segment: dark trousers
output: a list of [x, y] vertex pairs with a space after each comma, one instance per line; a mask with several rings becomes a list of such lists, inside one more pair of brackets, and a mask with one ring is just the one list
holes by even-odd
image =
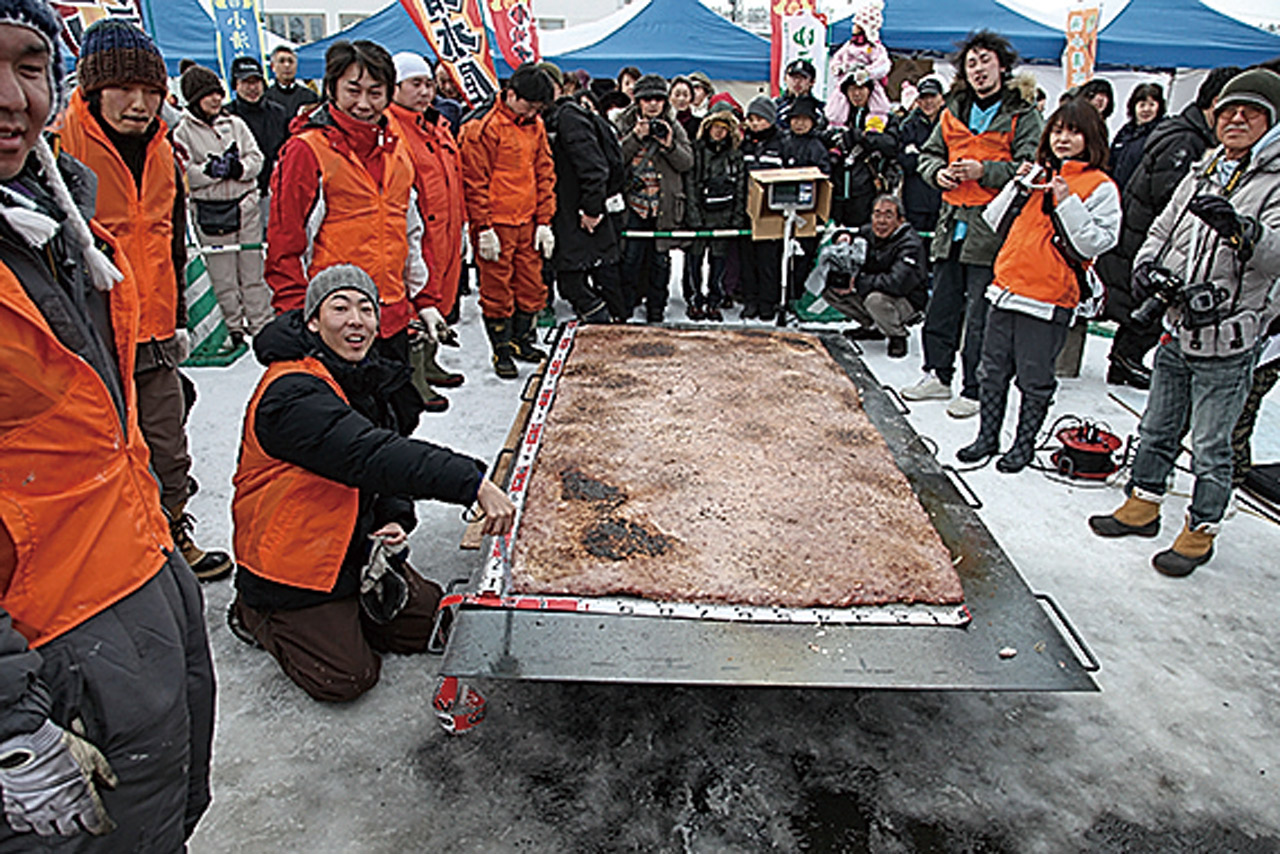
[[589, 271], [579, 270], [559, 270], [557, 274], [561, 295], [570, 302], [578, 316], [584, 317], [590, 314], [603, 304], [613, 319], [622, 320], [629, 316], [632, 307], [623, 294], [619, 270], [616, 264], [604, 264]]
[[[670, 274], [670, 260], [668, 251], [658, 249], [656, 240], [652, 238], [634, 238], [627, 241], [624, 256], [624, 287], [638, 299], [641, 295], [640, 284], [644, 273], [648, 272], [648, 283], [643, 294], [648, 319], [652, 322], [662, 320], [668, 297]], [[629, 210], [628, 215], [628, 229], [649, 231], [657, 230], [657, 218], [642, 218]]]
[[950, 257], [935, 266], [932, 292], [927, 306], [922, 336], [925, 361], [924, 369], [935, 374], [942, 383], [950, 384], [955, 372], [955, 355], [960, 346], [963, 331], [963, 396], [973, 399], [978, 397], [978, 369], [981, 359], [984, 330], [987, 312], [986, 289], [993, 279], [993, 269], [989, 266], [966, 264], [959, 261], [961, 241], [953, 243]]
[[150, 453], [150, 462], [161, 487], [161, 505], [172, 514], [184, 505], [188, 497], [188, 479], [191, 463], [185, 429], [186, 413], [185, 400], [177, 366], [178, 354], [176, 339], [171, 338], [161, 342], [147, 342], [137, 346], [137, 367], [134, 374], [137, 394], [138, 423]]
[[1023, 399], [1050, 405], [1056, 388], [1055, 361], [1065, 342], [1072, 312], [1057, 308], [1053, 320], [1046, 320], [1016, 311], [994, 308], [988, 311], [979, 373], [981, 389], [986, 394], [996, 393], [1003, 396], [1014, 377]]
[[1280, 378], [1280, 359], [1254, 369], [1250, 390], [1245, 401], [1244, 407], [1234, 427], [1231, 438], [1233, 457], [1233, 487], [1238, 487], [1243, 484], [1248, 473], [1252, 469], [1251, 440], [1261, 403]]
[[740, 256], [742, 263], [741, 298], [744, 306], [756, 306], [767, 311], [775, 311], [780, 301], [782, 241], [778, 240], [763, 241], [746, 241], [742, 244]]
[[[727, 246], [722, 246], [719, 255], [716, 251], [716, 243], [701, 240], [696, 242], [686, 252], [686, 271], [689, 275], [685, 293], [686, 305], [691, 308], [714, 309], [720, 308], [724, 301], [724, 288], [723, 283], [725, 275]], [[709, 255], [709, 268], [704, 287], [703, 266], [703, 259]]]
[[410, 570], [407, 574], [409, 597], [405, 607], [395, 619], [384, 625], [375, 624], [363, 614], [357, 595], [307, 608], [262, 613], [250, 608], [237, 598], [236, 605], [244, 625], [280, 665], [287, 676], [316, 700], [324, 702], [343, 702], [355, 699], [373, 687], [380, 678], [381, 653], [420, 654], [426, 650], [441, 595], [440, 587]]
[[[411, 436], [418, 425], [421, 415], [425, 408], [422, 396], [410, 381], [395, 387], [389, 396], [389, 402], [396, 415], [398, 432], [404, 436]], [[383, 357], [407, 366], [410, 364], [411, 348], [407, 329], [388, 337], [375, 339], [373, 350]]]
[[1163, 331], [1161, 323], [1157, 322], [1145, 327], [1135, 325], [1131, 322], [1120, 322], [1111, 345], [1110, 356], [1111, 361], [1122, 359], [1134, 365], [1142, 365], [1146, 355], [1156, 346]]

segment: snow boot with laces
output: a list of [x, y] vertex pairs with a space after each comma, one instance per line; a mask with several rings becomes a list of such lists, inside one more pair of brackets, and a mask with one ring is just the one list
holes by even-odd
[[191, 535], [196, 523], [193, 517], [185, 511], [185, 501], [171, 513], [170, 530], [175, 546], [182, 554], [198, 580], [205, 582], [215, 581], [228, 576], [232, 571], [234, 565], [228, 553], [221, 551], [204, 551], [197, 546]]

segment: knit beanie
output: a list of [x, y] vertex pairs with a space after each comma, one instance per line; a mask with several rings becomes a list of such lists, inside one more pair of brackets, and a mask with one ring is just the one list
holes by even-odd
[[1214, 110], [1215, 118], [1228, 106], [1246, 104], [1261, 109], [1267, 116], [1268, 127], [1274, 127], [1280, 119], [1280, 75], [1266, 69], [1256, 68], [1244, 72], [1230, 79], [1219, 93]]
[[709, 112], [713, 112], [721, 110], [730, 110], [739, 118], [743, 117], [742, 107], [728, 91], [717, 93], [710, 98], [709, 103]]
[[646, 74], [637, 81], [633, 90], [633, 100], [638, 100], [646, 98], [658, 98], [667, 99], [669, 92], [667, 82], [662, 76], [655, 74]]
[[409, 79], [417, 77], [434, 77], [431, 67], [422, 55], [410, 51], [396, 52], [392, 59], [396, 70], [396, 84], [398, 85]]
[[202, 66], [197, 65], [190, 68], [181, 75], [180, 84], [184, 101], [189, 105], [198, 105], [203, 98], [214, 93], [225, 94], [222, 84], [215, 72]]
[[0, 0], [0, 23], [11, 24], [28, 29], [42, 38], [50, 52], [50, 60], [47, 72], [51, 96], [50, 112], [45, 124], [60, 112], [65, 94], [61, 85], [63, 66], [61, 19], [44, 0]]
[[884, 3], [880, 0], [870, 0], [854, 11], [852, 18], [852, 23], [861, 29], [870, 43], [880, 42], [880, 30], [883, 24], [883, 15]]
[[150, 85], [160, 90], [167, 90], [167, 73], [161, 53], [148, 35], [136, 27], [119, 18], [104, 18], [87, 29], [81, 42], [80, 57], [76, 71], [79, 86], [87, 95], [110, 86], [126, 86], [132, 84]]
[[755, 115], [760, 117], [772, 124], [776, 123], [777, 119], [777, 110], [774, 101], [766, 95], [761, 94], [753, 98], [749, 103], [747, 109], [747, 116]]
[[379, 306], [379, 296], [376, 284], [364, 270], [352, 264], [339, 264], [324, 269], [311, 279], [306, 292], [304, 306], [304, 320], [308, 321], [316, 315], [325, 299], [336, 292], [344, 290], [355, 290], [366, 296], [374, 303], [375, 307]]

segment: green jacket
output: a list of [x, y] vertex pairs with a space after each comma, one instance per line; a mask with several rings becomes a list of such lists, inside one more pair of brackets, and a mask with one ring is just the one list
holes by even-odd
[[[998, 190], [1013, 178], [1019, 163], [1033, 161], [1042, 131], [1043, 121], [1039, 113], [1013, 89], [1006, 86], [1001, 106], [987, 131], [997, 133], [1013, 131], [1012, 161], [985, 161], [983, 174], [979, 181], [980, 186]], [[963, 241], [959, 259], [962, 263], [992, 266], [1000, 245], [998, 237], [982, 218], [984, 207], [959, 208], [943, 200], [930, 252], [933, 261], [942, 260], [950, 255], [953, 232], [957, 223], [968, 222], [968, 229]], [[951, 162], [942, 134], [942, 123], [938, 122], [921, 150], [918, 163], [918, 171], [927, 184], [937, 187], [936, 175]], [[972, 96], [967, 87], [949, 94], [945, 108], [967, 125]]]

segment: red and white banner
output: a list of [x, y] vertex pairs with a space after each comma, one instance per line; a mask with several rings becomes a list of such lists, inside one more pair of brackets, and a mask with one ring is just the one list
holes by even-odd
[[[771, 94], [776, 97], [780, 91], [780, 86], [788, 60], [783, 57], [791, 52], [787, 44], [790, 27], [784, 27], [784, 18], [804, 14], [817, 15], [817, 0], [771, 0], [770, 7], [771, 39], [771, 71], [770, 78]], [[825, 43], [819, 46], [823, 57], [826, 51]]]
[[1096, 60], [1097, 41], [1099, 29], [1100, 8], [1096, 6], [1075, 8], [1068, 11], [1066, 30], [1066, 46], [1063, 53], [1062, 64], [1066, 88], [1070, 88], [1081, 85], [1092, 79]]
[[540, 62], [541, 58], [536, 22], [532, 12], [532, 0], [487, 0], [493, 27], [501, 54], [512, 70], [527, 62]]
[[400, 0], [402, 4], [450, 74], [471, 107], [497, 95], [499, 86], [493, 64], [481, 9], [477, 0]]
[[51, 5], [55, 11], [62, 19], [64, 28], [63, 37], [65, 43], [73, 55], [79, 56], [80, 41], [85, 30], [94, 23], [108, 17], [113, 17], [125, 20], [141, 29], [145, 29], [141, 9], [136, 0], [54, 0]]

